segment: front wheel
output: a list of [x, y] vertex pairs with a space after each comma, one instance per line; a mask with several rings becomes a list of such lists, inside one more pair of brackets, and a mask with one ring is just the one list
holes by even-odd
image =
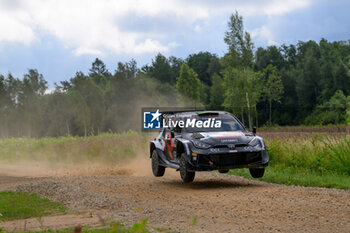
[[189, 183], [193, 181], [195, 177], [195, 172], [192, 172], [188, 171], [189, 165], [187, 161], [184, 157], [186, 156], [183, 154], [180, 159], [179, 167], [180, 173], [181, 178], [184, 183]]
[[265, 170], [265, 168], [250, 168], [249, 170], [252, 177], [255, 178], [259, 178], [263, 177]]
[[156, 151], [157, 150], [153, 150], [152, 155], [152, 171], [154, 175], [154, 176], [159, 177], [163, 176], [165, 172], [165, 167], [159, 165], [159, 157]]

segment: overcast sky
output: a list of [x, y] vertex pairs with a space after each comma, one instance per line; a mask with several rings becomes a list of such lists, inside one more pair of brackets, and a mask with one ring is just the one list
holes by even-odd
[[223, 40], [229, 17], [236, 10], [243, 16], [245, 29], [251, 33], [255, 47], [296, 43], [301, 41], [326, 39], [330, 41], [350, 39], [350, 1], [344, 0], [195, 0], [188, 1], [182, 0], [173, 1], [161, 0], [31, 0], [0, 0], [0, 74], [6, 74], [10, 72], [20, 79], [29, 68], [35, 68], [39, 70], [52, 87], [53, 83], [68, 79], [74, 76], [76, 71], [82, 71], [86, 73], [96, 57], [100, 58], [107, 64], [107, 68], [113, 73], [118, 61], [126, 62], [133, 58], [137, 61], [139, 67], [151, 62], [157, 53], [185, 58], [190, 54], [202, 51], [208, 51], [221, 56], [226, 52], [227, 48]]

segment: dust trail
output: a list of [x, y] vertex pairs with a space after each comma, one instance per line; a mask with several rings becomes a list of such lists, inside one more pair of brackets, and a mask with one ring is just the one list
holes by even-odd
[[[4, 156], [0, 161], [0, 175], [22, 177], [51, 177], [74, 176], [111, 175], [125, 175], [142, 177], [149, 176], [153, 176], [151, 166], [151, 160], [149, 156], [149, 146], [148, 142], [154, 138], [156, 134], [143, 135], [138, 134], [127, 136], [118, 135], [114, 136], [91, 138], [85, 139], [81, 138], [69, 140], [65, 142], [58, 141], [47, 145], [46, 144], [34, 147], [26, 148], [22, 146], [3, 148], [5, 152], [10, 150], [12, 154], [8, 154], [8, 159]], [[31, 143], [35, 145], [42, 141], [39, 139], [35, 141], [29, 140], [28, 144]], [[177, 173], [172, 169], [167, 169], [166, 175]], [[17, 143], [26, 144], [19, 140]]]
[[[136, 157], [113, 164], [109, 164], [105, 162], [89, 162], [83, 161], [79, 164], [75, 163], [63, 162], [54, 166], [45, 162], [40, 162], [22, 161], [10, 164], [1, 162], [0, 165], [0, 175], [4, 175], [18, 177], [55, 177], [78, 176], [110, 175], [124, 175], [140, 177], [153, 177], [149, 155], [140, 150]], [[165, 176], [171, 176], [178, 175], [174, 169], [167, 169]]]

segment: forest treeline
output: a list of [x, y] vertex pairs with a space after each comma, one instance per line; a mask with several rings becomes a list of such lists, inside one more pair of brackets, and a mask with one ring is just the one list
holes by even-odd
[[96, 57], [88, 73], [77, 72], [74, 77], [55, 85], [54, 91], [49, 91], [46, 79], [35, 69], [29, 69], [23, 78], [14, 77], [11, 73], [0, 75], [0, 137], [26, 136], [31, 137], [77, 135], [94, 135], [104, 132], [120, 132], [130, 129], [139, 130], [141, 126], [141, 107], [201, 106], [207, 109], [226, 110], [234, 113], [247, 127], [276, 124], [280, 125], [315, 124], [350, 124], [350, 40], [329, 42], [325, 38], [317, 42], [311, 40], [290, 45], [272, 46], [255, 48], [249, 33], [244, 30], [242, 17], [236, 12], [230, 17], [224, 39], [229, 49], [223, 57], [207, 52], [192, 53], [186, 59], [159, 54], [148, 64], [139, 68], [135, 60], [126, 63], [118, 62], [114, 71], [107, 70], [104, 62]]

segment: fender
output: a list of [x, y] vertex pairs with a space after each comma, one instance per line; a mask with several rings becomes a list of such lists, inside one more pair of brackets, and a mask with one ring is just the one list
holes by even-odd
[[151, 141], [150, 142], [150, 159], [152, 156], [152, 152], [155, 148], [156, 149], [163, 151], [164, 149], [164, 145], [162, 140], [157, 140], [160, 138], [155, 138], [155, 140]]
[[[177, 157], [180, 157], [181, 153], [185, 152], [186, 157], [187, 161], [190, 161], [191, 151], [189, 146], [190, 142], [189, 140], [181, 138], [176, 138], [177, 142], [176, 143], [177, 147], [176, 145], [177, 151]], [[183, 147], [182, 149], [180, 145], [183, 145]]]

